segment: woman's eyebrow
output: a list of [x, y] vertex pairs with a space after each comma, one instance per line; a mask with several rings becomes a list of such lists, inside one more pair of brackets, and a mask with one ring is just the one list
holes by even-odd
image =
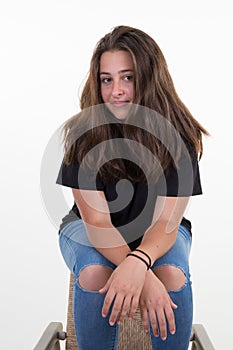
[[[117, 74], [122, 73], [129, 72], [133, 72], [133, 69], [124, 69], [117, 72], [119, 73]], [[100, 75], [104, 74], [107, 75], [111, 75], [111, 73], [107, 72], [100, 72]]]

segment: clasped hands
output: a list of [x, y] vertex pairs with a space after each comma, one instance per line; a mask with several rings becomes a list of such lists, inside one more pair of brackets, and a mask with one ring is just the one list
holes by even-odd
[[173, 303], [166, 289], [160, 280], [156, 276], [150, 268], [148, 271], [144, 263], [132, 256], [129, 256], [123, 260], [113, 272], [105, 285], [99, 292], [102, 294], [106, 293], [102, 310], [102, 316], [107, 317], [112, 304], [112, 308], [109, 320], [110, 325], [114, 325], [117, 321], [118, 325], [123, 322], [124, 318], [128, 315], [129, 319], [132, 319], [139, 304], [143, 327], [147, 333], [149, 330], [149, 320], [155, 336], [160, 336], [164, 341], [167, 336], [167, 322], [170, 333], [174, 334], [176, 330], [175, 325], [175, 321], [173, 309], [177, 309], [177, 305]]

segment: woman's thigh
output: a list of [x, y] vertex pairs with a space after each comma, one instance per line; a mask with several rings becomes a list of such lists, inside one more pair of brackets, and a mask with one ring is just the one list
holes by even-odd
[[[116, 266], [108, 260], [93, 247], [88, 239], [85, 227], [82, 220], [77, 220], [68, 224], [60, 231], [59, 238], [59, 243], [62, 255], [70, 271], [76, 275], [78, 275], [83, 268], [90, 265], [102, 265], [115, 269]], [[176, 241], [170, 250], [153, 264], [152, 269], [154, 270], [159, 267], [168, 265], [176, 267], [182, 270], [187, 278], [189, 275], [189, 255], [192, 241], [192, 237], [189, 231], [184, 226], [180, 225], [178, 231]]]
[[79, 276], [81, 270], [88, 266], [93, 265], [99, 265], [106, 266], [114, 270], [116, 266], [108, 260], [93, 247], [88, 239], [85, 227], [82, 220], [77, 220], [68, 224], [60, 231], [59, 238], [59, 243], [62, 255], [67, 265], [70, 270], [74, 275]]

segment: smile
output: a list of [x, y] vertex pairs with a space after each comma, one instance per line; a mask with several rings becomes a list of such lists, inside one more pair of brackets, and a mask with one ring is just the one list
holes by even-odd
[[129, 106], [127, 105], [131, 102], [127, 101], [114, 101], [110, 104], [113, 106], [116, 107], [120, 107]]

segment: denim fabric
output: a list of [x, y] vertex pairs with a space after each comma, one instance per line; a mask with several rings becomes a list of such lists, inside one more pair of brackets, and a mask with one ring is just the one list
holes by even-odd
[[186, 279], [184, 286], [181, 289], [168, 292], [171, 298], [178, 308], [174, 310], [176, 326], [176, 334], [172, 336], [168, 330], [166, 342], [159, 338], [154, 337], [151, 329], [152, 348], [158, 350], [188, 350], [192, 328], [193, 308], [192, 291], [190, 278], [189, 265], [189, 255], [192, 241], [192, 237], [189, 231], [180, 224], [176, 241], [172, 248], [163, 256], [156, 261], [152, 268], [153, 269], [160, 266], [174, 266], [180, 269], [184, 272]]
[[[87, 237], [85, 228], [82, 220], [78, 220], [70, 223], [60, 231], [59, 242], [62, 255], [68, 267], [75, 277], [73, 301], [73, 310], [75, 327], [79, 350], [117, 350], [118, 336], [118, 324], [110, 327], [108, 317], [103, 318], [101, 314], [104, 296], [95, 291], [88, 291], [82, 288], [78, 282], [78, 277], [80, 273], [86, 266], [99, 264], [114, 269], [116, 266], [99, 253], [96, 249], [92, 247]], [[178, 307], [175, 311], [176, 331], [175, 335], [171, 335], [168, 330], [168, 338], [164, 341], [154, 336], [151, 329], [152, 350], [188, 350], [192, 324], [193, 307], [192, 300], [192, 293], [188, 261], [191, 245], [192, 238], [190, 232], [184, 227], [180, 225], [175, 243], [169, 251], [155, 262], [152, 268], [169, 265], [177, 267], [183, 271], [186, 277], [186, 281], [184, 285], [181, 289], [173, 291], [169, 291], [169, 295]]]

